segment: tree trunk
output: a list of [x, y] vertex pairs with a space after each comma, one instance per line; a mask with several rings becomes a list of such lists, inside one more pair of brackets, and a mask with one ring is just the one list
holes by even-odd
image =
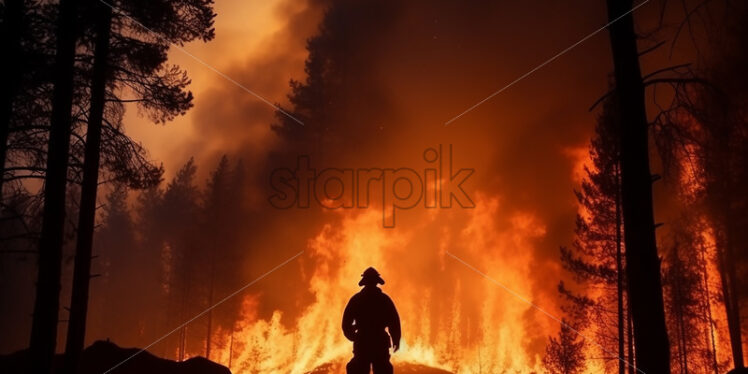
[[[207, 323], [206, 340], [205, 357], [210, 360], [211, 347], [212, 325], [213, 315], [212, 317], [213, 310], [209, 309], [207, 317]], [[214, 265], [211, 265], [211, 272], [210, 277], [208, 298], [207, 303], [209, 308], [213, 305], [214, 287], [215, 269]]]
[[24, 0], [5, 0], [5, 13], [2, 25], [2, 48], [6, 53], [6, 66], [3, 70], [2, 81], [0, 85], [0, 195], [1, 201], [8, 141], [13, 102], [20, 86], [23, 52], [21, 48], [21, 32], [25, 10]]
[[95, 4], [98, 9], [96, 24], [96, 36], [91, 87], [90, 110], [87, 128], [78, 228], [74, 267], [73, 284], [63, 370], [63, 374], [73, 374], [77, 372], [79, 357], [84, 347], [88, 301], [93, 237], [94, 233], [100, 158], [102, 123], [104, 111], [108, 70], [107, 62], [109, 54], [110, 34], [112, 15], [111, 8], [103, 4]]
[[[728, 256], [726, 248], [717, 248], [722, 292], [725, 309], [733, 361], [734, 368], [740, 368], [744, 367], [742, 351], [741, 335], [739, 313], [737, 302], [737, 295], [735, 295], [735, 289], [734, 285], [736, 281], [735, 269], [733, 262]], [[729, 239], [725, 239], [722, 246], [726, 247]]]
[[[726, 261], [726, 269], [730, 292], [725, 297], [730, 299], [728, 304], [726, 300], [726, 309], [729, 304], [728, 317], [728, 322], [729, 332], [733, 357], [733, 363], [735, 368], [744, 368], [744, 360], [742, 346], [742, 337], [739, 298], [739, 285], [740, 279], [738, 278], [735, 264], [738, 258], [734, 250], [735, 242], [733, 233], [736, 232], [735, 221], [728, 216], [725, 223], [725, 252], [727, 256]], [[725, 209], [730, 209], [729, 202]]]
[[49, 138], [46, 165], [46, 173], [44, 191], [44, 208], [38, 253], [38, 276], [30, 342], [31, 371], [35, 374], [47, 374], [51, 372], [53, 356], [55, 352], [57, 334], [62, 250], [64, 233], [66, 184], [71, 126], [71, 113], [73, 97], [73, 73], [76, 38], [76, 21], [77, 5], [76, 0], [60, 0], [57, 31], [56, 52], [54, 68], [54, 84]]
[[620, 174], [617, 166], [614, 168], [616, 181], [615, 206], [616, 221], [615, 225], [616, 233], [616, 253], [617, 291], [617, 318], [618, 338], [619, 374], [625, 374], [626, 366], [630, 364], [625, 360], [624, 341], [625, 341], [624, 326], [624, 285], [622, 257], [622, 222], [620, 196]]
[[678, 360], [680, 368], [680, 372], [684, 374], [688, 374], [688, 359], [685, 323], [685, 307], [684, 303], [686, 298], [682, 283], [683, 279], [683, 265], [679, 255], [677, 245], [673, 250], [673, 272], [674, 270], [672, 289], [673, 296], [671, 308], [676, 322], [677, 332], [676, 336], [678, 349]]
[[227, 368], [231, 371], [233, 354], [234, 337], [234, 333], [233, 329], [232, 329], [230, 337], [229, 349], [228, 356], [229, 354], [228, 362]]
[[178, 356], [177, 361], [182, 362], [180, 361], [184, 361], [186, 350], [186, 326], [185, 326], [180, 329], [179, 342]]
[[707, 340], [707, 345], [711, 347], [711, 352], [708, 351], [710, 364], [711, 364], [715, 374], [719, 374], [717, 359], [716, 342], [714, 332], [714, 322], [711, 310], [711, 300], [708, 277], [708, 270], [707, 265], [708, 261], [706, 255], [707, 248], [702, 244], [701, 247], [701, 261], [704, 284], [705, 313], [707, 322], [709, 326]]
[[[609, 30], [615, 73], [616, 93], [621, 115], [620, 142], [621, 164], [622, 204], [624, 223], [624, 233], [627, 281], [634, 328], [637, 368], [649, 374], [669, 373], [670, 354], [664, 312], [660, 267], [656, 244], [648, 147], [648, 126], [645, 107], [644, 87], [639, 64], [633, 17], [630, 13], [610, 25]], [[632, 0], [607, 0], [609, 21], [614, 21], [632, 9]]]
[[715, 229], [716, 247], [729, 335], [734, 368], [743, 368], [742, 334], [740, 325], [739, 288], [735, 264], [737, 257], [734, 251], [735, 243], [734, 234], [743, 228], [736, 227], [736, 222], [734, 218], [732, 204], [735, 193], [731, 183], [732, 177], [731, 172], [736, 169], [732, 164], [732, 152], [730, 131], [724, 128], [717, 128], [712, 133], [713, 141], [711, 163], [707, 165], [716, 174], [707, 188], [712, 196], [712, 213]]
[[629, 366], [628, 374], [636, 374], [637, 372], [635, 368], [636, 364], [634, 350], [633, 324], [630, 312], [630, 305], [627, 309], [627, 356], [627, 360], [630, 365]]

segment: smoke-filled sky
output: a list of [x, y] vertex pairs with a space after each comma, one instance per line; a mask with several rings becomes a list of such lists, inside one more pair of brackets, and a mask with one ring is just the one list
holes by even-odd
[[[574, 158], [574, 148], [582, 147], [591, 129], [592, 116], [586, 109], [606, 88], [610, 62], [606, 35], [604, 31], [444, 129], [443, 123], [603, 25], [606, 21], [603, 4], [594, 1], [558, 2], [529, 1], [521, 3], [466, 4], [459, 2], [409, 2], [402, 4], [375, 4], [362, 2], [356, 15], [348, 14], [350, 24], [343, 26], [350, 41], [340, 53], [351, 57], [348, 76], [351, 91], [357, 87], [362, 98], [377, 89], [398, 118], [382, 118], [384, 131], [392, 130], [393, 142], [400, 144], [416, 135], [425, 145], [440, 142], [473, 145], [463, 150], [465, 157], [480, 154], [489, 167], [520, 169], [517, 155], [530, 164], [522, 174], [543, 167], [546, 172], [559, 167], [544, 168], [551, 159], [560, 160]], [[209, 43], [191, 43], [185, 50], [272, 102], [285, 103], [289, 79], [304, 79], [305, 40], [315, 35], [327, 3], [298, 1], [239, 2], [217, 0], [216, 39]], [[199, 163], [214, 159], [217, 155], [241, 151], [258, 156], [277, 146], [277, 138], [268, 130], [273, 118], [273, 109], [175, 48], [171, 50], [172, 61], [187, 69], [192, 81], [191, 89], [196, 96], [195, 106], [186, 116], [164, 126], [153, 126], [130, 110], [127, 122], [129, 133], [144, 143], [154, 159], [165, 162], [168, 179], [187, 158], [194, 156]], [[364, 117], [371, 108], [351, 108]], [[352, 126], [367, 118], [347, 118]], [[353, 61], [353, 55], [365, 59]]]
[[[423, 167], [422, 152], [428, 147], [453, 144], [455, 163], [476, 170], [468, 186], [475, 191], [497, 193], [505, 204], [541, 215], [549, 230], [548, 253], [569, 237], [575, 209], [572, 190], [594, 121], [594, 114], [588, 112], [589, 105], [607, 90], [610, 62], [607, 35], [602, 32], [447, 126], [445, 122], [606, 23], [604, 4], [597, 1], [550, 2], [544, 1], [471, 3], [426, 1], [422, 2], [357, 2], [344, 8], [337, 31], [346, 34], [338, 43], [345, 76], [340, 96], [346, 98], [345, 112], [335, 117], [354, 132], [360, 124], [368, 132], [372, 121], [380, 133], [364, 133], [371, 141], [330, 151], [340, 162], [314, 166], [338, 166]], [[148, 148], [153, 159], [164, 162], [167, 180], [189, 157], [195, 157], [203, 177], [222, 154], [236, 155], [252, 165], [263, 164], [271, 151], [295, 152], [269, 128], [276, 121], [272, 108], [178, 50], [171, 51], [172, 61], [187, 69], [191, 79], [196, 106], [186, 115], [164, 126], [150, 124], [131, 110], [126, 121], [128, 131]], [[185, 46], [187, 51], [268, 100], [286, 105], [290, 79], [304, 80], [305, 41], [316, 35], [322, 16], [331, 3], [312, 1], [240, 2], [217, 0], [216, 39], [208, 44], [194, 43]], [[658, 11], [656, 4], [637, 11], [639, 16]]]

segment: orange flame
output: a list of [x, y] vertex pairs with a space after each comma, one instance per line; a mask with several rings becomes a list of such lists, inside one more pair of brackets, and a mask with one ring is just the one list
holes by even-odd
[[[383, 290], [393, 298], [402, 318], [403, 338], [400, 351], [393, 354], [392, 361], [416, 363], [459, 373], [536, 372], [541, 368], [541, 359], [548, 332], [558, 329], [555, 323], [500, 287], [447, 256], [446, 251], [457, 254], [503, 285], [535, 302], [554, 306], [553, 300], [535, 296], [532, 284], [533, 241], [545, 235], [545, 227], [532, 214], [524, 212], [501, 215], [499, 199], [478, 195], [477, 207], [468, 212], [444, 213], [427, 213], [425, 222], [411, 229], [386, 229], [381, 227], [381, 210], [371, 209], [358, 213], [344, 212], [340, 225], [328, 224], [308, 242], [307, 258], [314, 264], [307, 284], [315, 300], [290, 327], [281, 322], [283, 312], [275, 311], [270, 319], [257, 319], [255, 311], [258, 300], [253, 296], [245, 296], [242, 319], [235, 325], [233, 352], [229, 358], [229, 331], [216, 331], [213, 342], [221, 346], [211, 358], [224, 364], [231, 362], [231, 371], [239, 373], [306, 373], [328, 363], [343, 363], [350, 359], [352, 346], [343, 336], [340, 327], [342, 311], [350, 297], [359, 290], [357, 282], [363, 269], [371, 265], [381, 271], [387, 282]], [[415, 241], [423, 238], [422, 230], [431, 229], [440, 235], [436, 249]], [[458, 229], [439, 221], [449, 215], [465, 214], [465, 223]], [[431, 281], [421, 279], [420, 273], [429, 274]], [[555, 284], [556, 276], [549, 278]]]

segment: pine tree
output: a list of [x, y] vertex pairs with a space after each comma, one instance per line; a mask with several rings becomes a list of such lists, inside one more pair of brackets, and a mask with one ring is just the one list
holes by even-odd
[[[161, 211], [161, 221], [159, 225], [162, 231], [162, 241], [163, 245], [160, 249], [164, 261], [163, 265], [165, 269], [168, 325], [175, 326], [187, 320], [200, 305], [200, 300], [196, 297], [199, 280], [195, 278], [195, 274], [204, 274], [203, 262], [196, 256], [200, 247], [198, 237], [200, 232], [199, 219], [201, 194], [195, 182], [196, 166], [191, 158], [177, 173], [170, 183], [166, 187], [159, 207]], [[187, 349], [187, 330], [188, 326], [181, 329], [178, 336], [171, 339], [171, 343], [177, 348], [177, 359], [183, 359]]]
[[38, 171], [44, 168], [44, 164], [40, 162], [32, 168], [20, 168], [14, 158], [24, 157], [45, 159], [40, 155], [46, 151], [46, 130], [43, 137], [38, 135], [40, 128], [48, 128], [51, 111], [52, 88], [51, 83], [55, 52], [54, 41], [53, 13], [56, 14], [56, 4], [41, 2], [37, 0], [8, 0], [0, 4], [0, 46], [5, 53], [6, 63], [0, 75], [0, 168], [2, 176], [0, 180], [0, 197], [6, 182], [19, 179], [18, 170]]
[[624, 236], [626, 250], [625, 263], [628, 291], [634, 328], [637, 366], [643, 371], [664, 374], [670, 372], [669, 343], [665, 320], [660, 265], [656, 243], [649, 152], [648, 124], [645, 105], [644, 82], [641, 72], [632, 12], [633, 4], [632, 0], [607, 0], [608, 19], [612, 24], [608, 27], [613, 59], [616, 97], [620, 111], [620, 125], [619, 148], [621, 156], [621, 204], [625, 227]]
[[586, 368], [584, 353], [585, 344], [583, 339], [579, 337], [572, 327], [569, 326], [567, 321], [563, 320], [558, 337], [550, 337], [543, 360], [543, 364], [550, 374], [576, 374], [584, 372]]
[[[96, 255], [100, 260], [96, 263], [102, 279], [91, 287], [97, 304], [90, 306], [98, 312], [93, 316], [98, 322], [95, 327], [105, 336], [117, 336], [117, 343], [124, 346], [134, 346], [139, 343], [138, 336], [140, 329], [131, 328], [140, 324], [140, 318], [145, 316], [134, 306], [143, 304], [133, 302], [133, 295], [144, 293], [148, 287], [141, 282], [147, 273], [145, 269], [148, 264], [139, 255], [138, 244], [136, 240], [136, 230], [127, 201], [129, 191], [125, 185], [116, 184], [103, 202], [103, 211], [101, 226], [96, 235]], [[119, 330], [120, 326], [130, 326], [130, 328]], [[136, 271], [139, 277], [131, 277]]]
[[[203, 208], [204, 221], [202, 226], [206, 234], [207, 239], [201, 247], [202, 251], [206, 258], [209, 267], [206, 272], [207, 278], [206, 307], [210, 307], [214, 303], [217, 279], [217, 274], [223, 274], [224, 270], [219, 261], [226, 259], [225, 255], [230, 244], [230, 236], [233, 230], [230, 221], [226, 219], [232, 208], [233, 197], [230, 190], [230, 174], [228, 158], [223, 155], [208, 181]], [[205, 356], [210, 359], [211, 347], [211, 340], [213, 329], [213, 309], [206, 315], [206, 333]]]
[[[581, 212], [577, 215], [575, 231], [576, 237], [571, 248], [561, 247], [561, 263], [584, 287], [593, 296], [585, 297], [579, 296], [564, 287], [560, 287], [561, 293], [579, 309], [586, 309], [591, 323], [595, 330], [596, 340], [605, 347], [602, 356], [617, 364], [619, 374], [625, 373], [626, 367], [633, 359], [625, 350], [626, 338], [625, 329], [628, 316], [623, 262], [622, 223], [620, 192], [620, 158], [617, 145], [617, 113], [615, 100], [607, 99], [598, 120], [590, 147], [591, 165], [585, 167], [586, 175], [579, 190], [575, 193]], [[617, 352], [617, 357], [611, 357], [610, 352]]]
[[701, 360], [699, 351], [703, 344], [701, 329], [702, 315], [701, 297], [703, 296], [699, 265], [700, 258], [694, 253], [695, 249], [683, 244], [676, 238], [668, 254], [663, 280], [666, 292], [666, 303], [668, 310], [669, 333], [673, 343], [673, 369], [683, 373], [708, 371], [710, 367]]
[[711, 51], [700, 70], [672, 83], [675, 94], [670, 108], [655, 124], [655, 133], [659, 151], [665, 163], [666, 174], [682, 181], [681, 175], [689, 175], [691, 180], [681, 183], [681, 188], [689, 192], [682, 201], [693, 216], [702, 216], [708, 222], [707, 229], [700, 224], [690, 225], [695, 232], [710, 232], [715, 239], [714, 260], [720, 276], [720, 292], [727, 322], [733, 366], [737, 368], [744, 368], [743, 335], [741, 324], [741, 305], [748, 295], [743, 281], [748, 273], [748, 233], [742, 228], [748, 225], [748, 200], [744, 191], [748, 190], [748, 133], [744, 107], [748, 94], [744, 71], [748, 58], [746, 51], [748, 45], [747, 28], [744, 21], [748, 8], [743, 4], [735, 4], [732, 11], [725, 18], [706, 25], [708, 29], [717, 32], [706, 34]]
[[[169, 42], [157, 37], [155, 42], [143, 41], [130, 37], [139, 26], [127, 25], [130, 18], [119, 16], [114, 23], [111, 4], [96, 3], [91, 11], [95, 15], [92, 77], [90, 92], [90, 102], [84, 160], [79, 227], [69, 327], [64, 366], [64, 371], [72, 374], [76, 369], [79, 356], [84, 344], [93, 234], [96, 205], [96, 194], [99, 182], [100, 154], [102, 150], [101, 134], [107, 95], [117, 101], [116, 94], [121, 87], [127, 86], [137, 93], [137, 102], [157, 120], [164, 121], [184, 112], [191, 106], [192, 94], [184, 91], [188, 81], [184, 73], [180, 73], [175, 67], [163, 68], [169, 43], [184, 43], [195, 38], [210, 40], [213, 36], [213, 13], [209, 2], [200, 2], [186, 6], [181, 2], [171, 2], [167, 4], [152, 1], [141, 5], [161, 10], [167, 10], [154, 31], [168, 33]], [[123, 54], [122, 44], [134, 47]], [[184, 12], [176, 11], [184, 6]], [[115, 1], [114, 6], [121, 5]]]
[[65, 203], [70, 136], [72, 126], [73, 78], [76, 38], [75, 28], [78, 3], [76, 0], [60, 0], [57, 27], [56, 54], [54, 66], [54, 89], [52, 101], [52, 112], [45, 172], [44, 203], [44, 210], [39, 245], [38, 264], [39, 262], [38, 278], [30, 343], [31, 371], [37, 374], [45, 374], [51, 371], [52, 361], [56, 346], [62, 252], [65, 217]]

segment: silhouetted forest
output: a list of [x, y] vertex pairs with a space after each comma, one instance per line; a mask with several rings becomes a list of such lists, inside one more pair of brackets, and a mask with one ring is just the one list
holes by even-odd
[[[166, 125], [194, 107], [188, 73], [168, 60], [172, 46], [208, 42], [215, 38], [213, 0], [46, 1], [7, 0], [0, 4], [1, 48], [5, 61], [0, 84], [0, 193], [0, 277], [11, 286], [2, 289], [3, 319], [29, 321], [30, 329], [9, 330], [7, 347], [26, 347], [30, 373], [78, 372], [86, 342], [113, 336], [121, 347], [141, 346], [204, 311], [248, 281], [248, 270], [263, 267], [249, 261], [253, 243], [272, 248], [324, 238], [329, 211], [270, 213], [263, 196], [269, 170], [294, 164], [298, 154], [312, 154], [319, 165], [364, 163], [367, 168], [384, 153], [389, 161], [400, 156], [381, 145], [419, 137], [412, 127], [394, 126], [419, 116], [396, 104], [371, 64], [389, 43], [379, 32], [427, 5], [403, 5], [393, 1], [325, 1], [318, 31], [307, 40], [303, 79], [291, 79], [284, 111], [303, 121], [303, 126], [280, 110], [266, 127], [279, 145], [254, 160], [227, 151], [211, 165], [191, 159], [165, 179], [165, 167], [125, 131], [125, 110], [135, 110], [155, 124]], [[564, 270], [555, 294], [562, 323], [556, 332], [542, 331], [544, 354], [537, 361], [551, 374], [575, 374], [598, 369], [611, 373], [723, 373], [743, 367], [748, 331], [748, 229], [748, 6], [727, 1], [657, 2], [663, 18], [645, 28], [630, 10], [639, 4], [629, 0], [606, 0], [611, 69], [605, 93], [589, 99], [595, 123], [586, 149], [582, 179], [575, 191], [543, 190], [548, 194], [573, 194], [576, 210], [571, 241], [555, 249], [551, 262]], [[254, 342], [234, 342], [234, 334], [247, 319], [247, 299], [233, 298], [162, 340], [150, 352], [182, 362], [197, 354], [217, 361], [216, 346], [227, 352], [230, 367], [234, 349], [246, 349]], [[652, 53], [688, 49], [689, 61], [668, 66], [646, 60]], [[302, 312], [308, 300], [290, 292], [263, 296]], [[481, 6], [473, 5], [451, 26], [464, 31], [474, 18], [489, 17]], [[462, 334], [447, 335], [456, 342], [473, 339], [492, 328], [472, 325]], [[33, 293], [33, 313], [13, 307], [14, 300], [26, 299]], [[434, 259], [427, 276], [412, 278], [426, 282], [445, 266]], [[429, 227], [430, 245], [440, 248], [442, 230]], [[497, 162], [482, 181], [492, 180], [503, 165]], [[62, 364], [55, 364], [55, 353], [63, 353]], [[529, 157], [516, 163], [543, 162]], [[451, 4], [437, 10], [450, 14]], [[459, 346], [448, 353], [459, 357]]]
[[[88, 2], [73, 0], [63, 0], [58, 3], [38, 1], [7, 1], [3, 8], [3, 48], [8, 50], [10, 63], [3, 73], [2, 151], [0, 155], [4, 168], [2, 187], [4, 219], [26, 226], [30, 223], [36, 225], [11, 234], [39, 237], [35, 252], [38, 265], [35, 302], [30, 343], [30, 362], [32, 372], [49, 372], [57, 341], [63, 247], [66, 242], [66, 221], [74, 227], [75, 246], [73, 288], [70, 302], [64, 365], [64, 372], [74, 372], [84, 343], [87, 315], [92, 245], [95, 223], [98, 187], [102, 181], [115, 182], [138, 190], [159, 183], [162, 170], [147, 159], [146, 151], [122, 132], [123, 103], [134, 102], [156, 122], [164, 122], [184, 113], [191, 105], [192, 95], [185, 89], [189, 81], [184, 72], [166, 62], [166, 55], [171, 43], [181, 44], [196, 39], [209, 40], [213, 37], [211, 1], [160, 2]], [[80, 186], [74, 209], [70, 205], [68, 183]], [[25, 181], [30, 179], [43, 180], [43, 188], [36, 194]], [[78, 220], [71, 220], [73, 210]], [[38, 215], [39, 219], [26, 219]]]
[[[649, 48], [638, 54], [630, 41], [618, 52], [615, 45], [626, 32], [623, 25], [610, 27], [616, 69], [611, 90], [592, 107], [600, 112], [589, 149], [591, 164], [585, 167], [585, 177], [576, 193], [580, 208], [576, 223], [576, 236], [571, 247], [561, 247], [561, 264], [573, 276], [575, 285], [570, 289], [563, 281], [559, 285], [568, 324], [550, 343], [546, 352], [546, 366], [552, 373], [580, 373], [590, 361], [578, 353], [581, 345], [592, 344], [607, 368], [616, 368], [619, 373], [649, 372], [718, 373], [744, 366], [745, 316], [745, 280], [748, 275], [748, 254], [743, 227], [748, 221], [746, 210], [748, 183], [748, 119], [745, 115], [746, 100], [745, 72], [747, 37], [745, 31], [746, 8], [725, 4], [717, 5], [723, 14], [704, 3], [696, 4], [677, 26], [659, 26]], [[630, 70], [644, 54], [658, 48], [671, 48], [684, 37], [698, 49], [697, 62], [665, 67], [643, 76], [637, 71], [625, 78], [619, 70]], [[647, 172], [640, 183], [650, 196], [626, 195], [626, 164], [638, 162], [625, 156], [626, 146], [646, 159], [653, 159], [662, 174]], [[658, 198], [676, 212], [674, 220], [666, 223], [652, 221], [652, 206], [637, 202], [653, 199], [649, 183], [663, 183], [665, 195]], [[631, 232], [630, 222], [648, 223], [640, 229], [657, 234], [657, 249], [631, 257], [632, 248], [644, 248], [643, 244], [623, 234]], [[637, 322], [635, 292], [656, 292], [653, 299], [639, 301], [647, 321]], [[639, 136], [628, 133], [634, 120], [626, 116], [634, 104], [638, 107]], [[657, 276], [649, 283], [645, 283], [642, 255], [649, 256], [650, 270]], [[617, 82], [637, 82], [628, 102]], [[609, 9], [625, 10], [632, 5], [609, 2]], [[626, 205], [637, 201], [630, 209], [640, 216], [627, 218]], [[726, 328], [729, 336], [719, 338], [717, 330]], [[664, 312], [653, 320], [656, 308]], [[656, 113], [650, 121], [645, 111]], [[697, 48], [709, 45], [708, 52]], [[580, 333], [594, 341], [585, 341]]]

